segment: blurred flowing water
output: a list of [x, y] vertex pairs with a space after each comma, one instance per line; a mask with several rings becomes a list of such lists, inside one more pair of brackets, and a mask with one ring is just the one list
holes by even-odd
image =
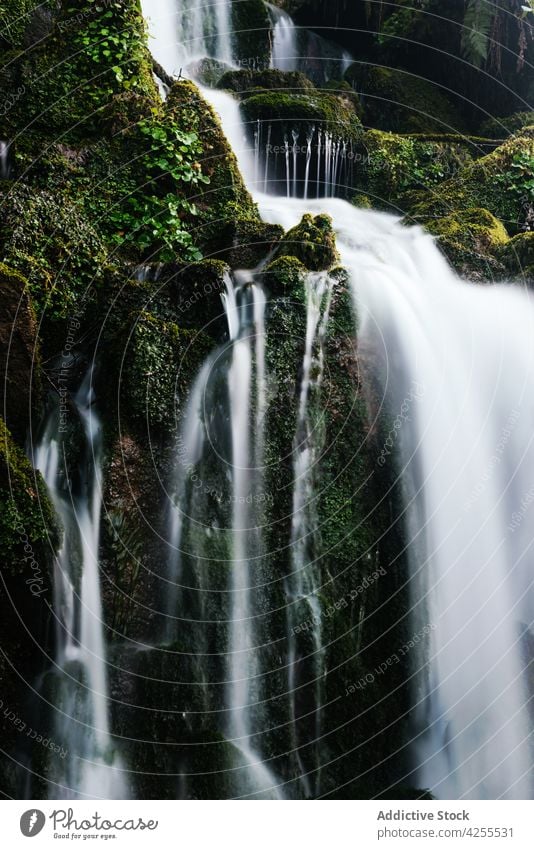
[[[305, 198], [298, 199], [290, 139], [285, 153], [286, 177], [282, 198], [270, 192], [269, 161], [258, 164], [263, 143], [259, 134], [256, 147], [243, 123], [238, 102], [228, 93], [202, 88], [205, 97], [217, 112], [264, 220], [290, 228], [306, 213], [331, 215], [343, 266], [349, 271], [357, 322], [354, 327], [361, 349], [374, 353], [362, 367], [381, 387], [385, 420], [400, 421], [392, 430], [386, 454], [402, 480], [405, 523], [410, 542], [413, 634], [428, 623], [430, 636], [412, 652], [412, 773], [410, 784], [429, 788], [439, 798], [532, 798], [531, 723], [527, 669], [530, 658], [532, 611], [532, 525], [528, 515], [532, 494], [534, 395], [534, 310], [531, 296], [510, 285], [476, 287], [456, 279], [431, 237], [418, 228], [406, 228], [389, 215], [359, 209], [331, 195], [343, 150], [335, 139], [324, 139], [323, 185], [317, 176], [315, 199], [310, 199], [311, 142], [305, 141]], [[240, 758], [232, 795], [280, 796], [276, 779], [257, 743], [263, 724], [260, 653], [257, 645], [254, 570], [262, 558], [261, 519], [247, 496], [260, 485], [263, 447], [262, 416], [270, 376], [265, 372], [265, 297], [253, 276], [228, 288], [225, 300], [230, 340], [220, 372], [228, 436], [226, 481], [233, 499], [225, 550], [229, 551], [227, 673], [223, 708], [228, 712], [227, 734]], [[317, 718], [320, 723], [322, 637], [317, 578], [304, 541], [314, 523], [309, 497], [314, 452], [318, 449], [310, 430], [311, 358], [320, 357], [320, 331], [327, 314], [323, 301], [325, 279], [308, 278], [307, 333], [295, 443], [291, 571], [286, 592], [310, 608], [314, 624]], [[143, 10], [152, 23], [154, 53], [171, 75], [204, 55], [232, 64], [229, 3], [144, 2]], [[109, 745], [102, 631], [97, 627], [85, 649], [63, 642], [57, 665], [76, 660], [92, 685], [87, 707], [97, 730], [79, 749], [93, 754], [93, 771], [76, 782], [89, 793], [112, 771], [103, 764]], [[81, 635], [88, 635], [83, 615], [99, 620], [96, 542], [100, 505], [98, 429], [87, 398], [79, 404], [93, 458], [88, 489], [77, 515], [83, 559]], [[176, 617], [182, 615], [180, 581], [185, 521], [191, 524], [191, 507], [183, 481], [177, 480], [168, 533], [175, 549], [168, 566]], [[220, 414], [200, 402], [216, 395], [209, 387], [207, 365], [191, 391], [183, 438], [195, 463], [203, 453], [205, 421]], [[36, 462], [44, 471], [57, 507], [68, 528], [72, 517], [57, 490], [57, 442], [51, 432]], [[273, 65], [292, 64], [297, 34], [285, 15], [276, 13]], [[299, 670], [298, 651], [288, 635], [290, 702]], [[317, 793], [320, 769], [310, 778], [301, 762], [303, 796]], [[71, 590], [67, 587], [59, 604], [72, 620]], [[213, 543], [206, 528], [196, 550]], [[69, 574], [63, 551], [60, 571]]]
[[[57, 404], [51, 410], [40, 441], [34, 452], [34, 466], [41, 471], [64, 530], [64, 539], [56, 561], [54, 573], [54, 613], [56, 621], [56, 659], [52, 677], [55, 738], [64, 746], [68, 757], [54, 759], [51, 779], [54, 784], [53, 798], [127, 798], [120, 759], [110, 733], [106, 651], [103, 627], [99, 569], [100, 520], [102, 505], [102, 425], [95, 409], [91, 367], [73, 397], [73, 410], [68, 410], [68, 416], [77, 415], [76, 422], [67, 427]], [[82, 442], [79, 460], [74, 469], [68, 455], [64, 431], [78, 435]]]

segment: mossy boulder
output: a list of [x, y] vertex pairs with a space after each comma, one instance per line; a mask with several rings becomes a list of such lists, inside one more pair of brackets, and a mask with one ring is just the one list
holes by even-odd
[[16, 443], [0, 418], [0, 544], [2, 552], [0, 590], [0, 640], [2, 647], [0, 658], [3, 709], [0, 715], [0, 730], [3, 742], [3, 753], [0, 764], [3, 791], [18, 799], [28, 774], [21, 764], [28, 763], [34, 743], [25, 737], [24, 730], [36, 722], [29, 706], [35, 695], [35, 683], [53, 649], [51, 645], [52, 624], [50, 611], [53, 603], [53, 557], [59, 547], [62, 533], [41, 475], [33, 469], [21, 448]]
[[321, 85], [321, 89], [340, 96], [347, 99], [351, 102], [356, 113], [360, 119], [363, 117], [363, 107], [360, 98], [351, 85], [345, 80], [339, 80], [331, 79]]
[[528, 278], [534, 280], [534, 231], [522, 233], [517, 235], [502, 246], [498, 253], [499, 258], [504, 264], [507, 270], [515, 276], [523, 276]]
[[420, 198], [411, 211], [416, 218], [424, 223], [454, 213], [482, 206], [503, 221], [509, 233], [516, 234], [532, 216], [534, 205], [534, 127], [529, 127], [516, 134], [489, 154], [466, 166], [453, 177]]
[[183, 397], [190, 382], [213, 346], [213, 341], [202, 331], [181, 328], [173, 322], [162, 320], [145, 310], [136, 315], [132, 315], [130, 327], [124, 329], [127, 335], [123, 338], [123, 379], [121, 387], [122, 404], [129, 420], [140, 430], [156, 431], [172, 429], [175, 425], [175, 399]]
[[232, 4], [233, 52], [234, 60], [246, 67], [263, 68], [269, 65], [271, 49], [271, 36], [272, 24], [265, 3], [261, 0], [240, 0]]
[[246, 121], [251, 123], [259, 121], [266, 123], [272, 123], [275, 136], [280, 138], [293, 129], [307, 129], [313, 127], [327, 131], [337, 138], [342, 138], [347, 141], [360, 139], [362, 132], [362, 126], [351, 101], [348, 97], [335, 95], [315, 90], [305, 94], [292, 94], [285, 92], [276, 91], [254, 95], [245, 99], [241, 105], [241, 109]]
[[267, 265], [262, 274], [262, 281], [267, 291], [274, 297], [289, 297], [295, 300], [302, 300], [304, 289], [304, 281], [308, 271], [301, 261], [294, 256], [281, 256]]
[[152, 309], [158, 304], [160, 308], [164, 297], [168, 296], [169, 302], [168, 316], [182, 328], [199, 329], [218, 341], [222, 339], [227, 328], [221, 297], [228, 285], [230, 268], [228, 264], [218, 259], [209, 258], [197, 263], [186, 264], [170, 263], [162, 265], [157, 270], [156, 282], [152, 290], [151, 299]]
[[306, 213], [297, 225], [286, 233], [275, 253], [275, 257], [293, 257], [297, 259], [310, 271], [329, 270], [338, 260], [338, 256], [332, 224], [330, 217], [323, 214], [314, 217]]
[[28, 289], [28, 282], [21, 274], [5, 265], [0, 263], [0, 378], [4, 396], [4, 413], [7, 425], [20, 444], [24, 443], [31, 422], [39, 413], [41, 388], [40, 375], [40, 347], [35, 316]]
[[[15, 442], [4, 421], [0, 418], [0, 538], [2, 550], [2, 574], [28, 578], [27, 591], [37, 596], [39, 587], [31, 588], [32, 564], [39, 564], [40, 587], [45, 589], [52, 604], [50, 562], [51, 556], [58, 546], [61, 538], [60, 526], [40, 472], [34, 470], [23, 451]], [[34, 557], [24, 558], [24, 551]], [[33, 571], [37, 572], [36, 565]]]
[[354, 172], [356, 188], [373, 199], [374, 205], [397, 208], [402, 202], [402, 197], [405, 192], [433, 186], [443, 182], [455, 174], [464, 166], [472, 161], [470, 153], [461, 142], [448, 141], [428, 141], [411, 136], [407, 136], [373, 129], [366, 132], [358, 149], [359, 153], [360, 163]]
[[504, 267], [497, 261], [496, 256], [509, 241], [509, 237], [504, 225], [487, 210], [480, 208], [472, 208], [464, 212], [452, 214], [428, 223], [427, 228], [438, 237], [440, 246], [458, 272], [474, 280], [483, 280], [489, 277], [502, 276]]
[[34, 17], [39, 14], [40, 10], [32, 0], [3, 0], [0, 10], [0, 46], [7, 48], [19, 48], [25, 45], [27, 32], [30, 28]]
[[234, 269], [255, 269], [274, 248], [283, 236], [283, 228], [279, 226], [248, 219], [238, 219], [233, 222], [227, 222], [221, 229], [217, 241], [217, 256], [225, 261]]
[[69, 317], [80, 314], [94, 296], [95, 289], [104, 276], [103, 270], [108, 262], [108, 251], [104, 239], [87, 214], [82, 201], [67, 194], [32, 187], [20, 182], [2, 198], [3, 214], [0, 229], [0, 249], [5, 261], [27, 279], [29, 292], [39, 321], [45, 357], [61, 351], [68, 331]]
[[313, 90], [315, 88], [312, 82], [303, 74], [299, 72], [286, 72], [275, 69], [267, 69], [258, 71], [241, 69], [228, 71], [220, 78], [217, 88], [229, 90], [242, 95], [251, 92], [257, 93], [257, 89], [272, 90], [283, 90], [288, 89], [296, 92]]
[[0, 136], [13, 127], [13, 133], [7, 132], [8, 137], [22, 127], [60, 135], [64, 138], [78, 139], [99, 133], [99, 113], [116, 93], [129, 89], [157, 98], [157, 91], [152, 75], [152, 63], [146, 43], [145, 23], [137, 0], [96, 5], [90, 0], [74, 0], [59, 7], [50, 34], [30, 50], [21, 51], [0, 70], [0, 82], [5, 90], [18, 93], [12, 108], [4, 115], [0, 124]]
[[165, 105], [179, 126], [185, 126], [197, 132], [202, 141], [203, 152], [198, 161], [203, 172], [209, 179], [209, 185], [194, 199], [199, 212], [197, 227], [194, 234], [195, 239], [209, 254], [213, 249], [213, 244], [219, 240], [221, 229], [226, 223], [241, 219], [260, 222], [259, 213], [246, 188], [239, 170], [236, 158], [225, 137], [218, 119], [214, 112], [201, 96], [197, 87], [189, 81], [179, 81], [172, 86]]
[[364, 110], [363, 121], [366, 126], [398, 133], [457, 132], [463, 130], [463, 123], [458, 113], [441, 88], [420, 77], [399, 69], [393, 69], [356, 62], [347, 69], [345, 79], [359, 95]]
[[[209, 88], [216, 88], [223, 74], [231, 70], [231, 66], [210, 57], [204, 57], [188, 65], [188, 73], [199, 83]], [[169, 88], [173, 85], [174, 81], [171, 77]]]

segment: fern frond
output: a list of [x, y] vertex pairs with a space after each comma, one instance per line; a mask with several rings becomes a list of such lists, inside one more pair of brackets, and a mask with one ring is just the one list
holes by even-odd
[[469, 0], [464, 17], [462, 39], [462, 52], [465, 58], [477, 67], [481, 67], [485, 62], [488, 56], [489, 42], [489, 36], [495, 15], [495, 6], [487, 0]]

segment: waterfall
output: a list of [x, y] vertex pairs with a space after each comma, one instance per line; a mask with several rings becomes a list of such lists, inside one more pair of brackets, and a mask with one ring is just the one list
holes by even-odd
[[[320, 768], [319, 741], [321, 736], [322, 683], [325, 672], [321, 607], [319, 592], [321, 584], [316, 533], [318, 522], [316, 510], [316, 468], [322, 443], [321, 413], [317, 397], [321, 387], [323, 371], [323, 340], [329, 313], [331, 291], [330, 280], [325, 273], [309, 274], [306, 280], [306, 333], [296, 431], [293, 449], [293, 466], [294, 480], [291, 533], [291, 572], [287, 580], [288, 616], [288, 684], [293, 742], [301, 783], [307, 798], [315, 798], [319, 793]], [[314, 684], [315, 720], [315, 740], [304, 740], [298, 733], [297, 696], [307, 679]], [[297, 636], [302, 622], [311, 622], [311, 645], [307, 638], [301, 651]], [[309, 769], [305, 763], [302, 752], [311, 747], [314, 756]]]
[[332, 79], [342, 79], [347, 69], [354, 60], [350, 53], [335, 43], [303, 27], [297, 27], [288, 13], [272, 4], [266, 3], [273, 28], [271, 62], [271, 67], [283, 71], [290, 72], [299, 71], [305, 74], [318, 86]]
[[[278, 798], [275, 778], [260, 759], [251, 742], [252, 728], [258, 725], [259, 710], [255, 710], [253, 718], [254, 701], [258, 699], [255, 684], [259, 671], [255, 643], [254, 610], [252, 598], [253, 563], [262, 553], [261, 537], [254, 509], [260, 489], [258, 485], [263, 463], [263, 413], [265, 406], [264, 319], [265, 299], [261, 289], [253, 284], [248, 287], [240, 306], [240, 326], [232, 348], [232, 358], [228, 376], [232, 457], [232, 516], [231, 611], [229, 653], [229, 680], [227, 702], [229, 710], [228, 735], [242, 754], [248, 768], [250, 786], [245, 795], [255, 795], [259, 792]], [[252, 326], [248, 314], [252, 305]]]
[[[411, 754], [414, 772], [404, 778], [410, 786], [429, 787], [438, 798], [532, 798], [532, 757], [525, 659], [534, 603], [529, 555], [532, 542], [528, 512], [534, 498], [528, 470], [534, 467], [531, 421], [533, 417], [534, 309], [531, 296], [512, 286], [475, 286], [459, 280], [448, 266], [431, 237], [418, 228], [406, 228], [390, 215], [358, 209], [329, 195], [348, 157], [344, 144], [319, 132], [314, 157], [318, 200], [303, 200], [260, 193], [237, 102], [225, 92], [203, 91], [219, 115], [264, 220], [291, 228], [307, 213], [331, 215], [343, 266], [349, 270], [362, 347], [375, 355], [362, 363], [369, 376], [383, 381], [383, 395], [394, 425], [385, 436], [377, 464], [394, 463], [403, 487], [412, 576], [411, 655], [413, 697]], [[245, 758], [255, 764], [257, 748], [249, 748], [251, 735], [249, 682], [255, 678], [250, 587], [245, 565], [253, 559], [256, 541], [249, 512], [239, 509], [232, 516], [233, 608], [231, 622], [245, 622], [246, 629], [231, 628], [232, 653], [228, 699], [233, 712], [228, 733], [239, 740]], [[234, 340], [230, 377], [233, 466], [232, 483], [235, 495], [247, 491], [252, 450], [245, 412], [252, 410], [252, 343], [241, 327]], [[300, 504], [310, 459], [296, 456], [294, 504]], [[292, 185], [288, 141], [282, 177], [268, 183], [282, 195], [290, 194]], [[281, 51], [281, 38], [295, 40], [287, 22], [279, 30], [276, 51]], [[266, 787], [269, 779], [257, 775], [256, 787]], [[295, 522], [308, 523], [309, 517], [300, 510]], [[371, 373], [375, 361], [382, 363], [379, 371]], [[293, 61], [287, 53], [275, 61]], [[314, 636], [320, 648], [320, 624]], [[297, 546], [292, 564], [302, 555]]]
[[54, 783], [53, 798], [125, 798], [127, 794], [120, 762], [110, 732], [108, 714], [109, 701], [99, 573], [100, 516], [102, 505], [102, 438], [101, 425], [95, 408], [91, 367], [72, 401], [79, 419], [84, 445], [79, 467], [71, 477], [62, 435], [67, 428], [60, 414], [58, 405], [51, 411], [41, 440], [34, 451], [34, 466], [41, 471], [64, 529], [64, 540], [56, 561], [54, 573], [54, 613], [56, 620], [56, 652], [54, 676], [57, 681], [55, 712], [55, 733], [69, 754], [58, 773], [58, 763], [54, 762], [51, 778]]
[[[531, 422], [534, 414], [534, 307], [532, 296], [508, 285], [480, 287], [456, 279], [431, 237], [418, 228], [404, 229], [392, 216], [359, 210], [340, 200], [283, 203], [257, 196], [264, 219], [290, 227], [307, 211], [331, 214], [343, 265], [350, 271], [355, 302], [361, 321], [359, 339], [362, 346], [382, 356], [386, 378], [384, 392], [393, 419], [403, 426], [396, 445], [399, 471], [404, 483], [413, 577], [413, 637], [420, 639], [419, 623], [426, 621], [428, 636], [414, 675], [414, 720], [412, 752], [417, 786], [429, 787], [438, 798], [531, 798], [533, 788], [527, 682], [524, 667], [524, 640], [533, 624], [534, 588], [528, 557], [533, 540], [526, 514], [534, 497], [528, 471], [534, 463]], [[382, 458], [393, 452], [384, 447]]]
[[271, 61], [271, 67], [284, 71], [290, 72], [299, 70], [299, 52], [297, 35], [298, 31], [291, 17], [286, 12], [271, 4], [267, 4], [270, 16], [274, 26], [273, 33], [273, 43]]
[[223, 66], [232, 66], [232, 37], [231, 0], [161, 0], [156, 14], [153, 0], [140, 0], [143, 13], [149, 24], [149, 30], [153, 40], [151, 47], [156, 58], [169, 74], [177, 77], [180, 71], [186, 72], [197, 60], [207, 57], [217, 60]]
[[[199, 666], [206, 649], [201, 623], [208, 620], [209, 593], [228, 598], [226, 610], [218, 610], [220, 626], [219, 649], [226, 665], [222, 703], [216, 699], [216, 711], [227, 717], [221, 730], [235, 751], [235, 766], [229, 779], [229, 795], [279, 799], [278, 780], [262, 760], [259, 740], [263, 731], [261, 669], [258, 658], [259, 635], [255, 624], [260, 614], [254, 589], [259, 582], [264, 547], [261, 533], [264, 453], [264, 423], [266, 410], [265, 319], [266, 298], [262, 289], [248, 273], [240, 273], [234, 282], [228, 277], [222, 298], [227, 318], [229, 341], [208, 357], [193, 384], [182, 421], [175, 454], [174, 491], [168, 520], [170, 553], [164, 592], [167, 606], [166, 643], [172, 643], [186, 613], [183, 590], [191, 593], [193, 581], [199, 614], [193, 623]], [[213, 496], [217, 508], [211, 514], [205, 505], [208, 496]], [[215, 569], [228, 577], [226, 582], [213, 575]], [[221, 550], [221, 560], [220, 564], [213, 551]], [[192, 566], [184, 577], [184, 564]]]
[[0, 179], [5, 180], [9, 179], [11, 170], [9, 159], [9, 150], [10, 146], [9, 143], [4, 140], [0, 140]]

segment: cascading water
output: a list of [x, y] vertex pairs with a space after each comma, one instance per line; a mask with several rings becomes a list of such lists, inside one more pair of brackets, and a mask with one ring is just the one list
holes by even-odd
[[[323, 371], [323, 341], [330, 308], [331, 287], [328, 274], [318, 273], [309, 275], [306, 280], [306, 333], [297, 422], [293, 453], [294, 481], [291, 533], [291, 572], [287, 579], [288, 621], [288, 689], [290, 700], [292, 742], [305, 795], [310, 799], [319, 795], [320, 768], [321, 764], [318, 745], [321, 735], [322, 684], [325, 673], [321, 606], [319, 594], [322, 583], [318, 559], [316, 497], [316, 469], [322, 444], [321, 412], [315, 396], [320, 393]], [[299, 737], [298, 712], [297, 704], [303, 681], [312, 681], [314, 686], [315, 737], [311, 769], [304, 762], [304, 753], [310, 741]], [[301, 647], [297, 636], [302, 622], [313, 622], [310, 632], [311, 640]]]
[[84, 443], [79, 467], [71, 477], [62, 434], [67, 427], [61, 419], [58, 404], [51, 412], [41, 440], [34, 453], [34, 464], [42, 473], [64, 529], [64, 540], [55, 565], [54, 584], [54, 609], [57, 625], [56, 633], [55, 704], [55, 734], [69, 754], [58, 773], [57, 759], [52, 766], [53, 798], [125, 798], [127, 794], [120, 761], [110, 733], [108, 713], [109, 700], [106, 669], [106, 654], [103, 632], [99, 572], [100, 517], [102, 504], [102, 446], [101, 425], [95, 409], [90, 368], [72, 401], [78, 417]]
[[149, 23], [154, 42], [152, 46], [155, 57], [170, 75], [177, 75], [181, 71], [186, 72], [188, 68], [198, 60], [207, 57], [215, 59], [224, 65], [232, 65], [232, 35], [231, 0], [179, 0], [163, 0], [156, 12], [152, 0], [141, 0], [142, 11]]
[[343, 265], [350, 270], [356, 306], [360, 316], [359, 341], [382, 356], [386, 395], [393, 417], [408, 403], [410, 420], [397, 443], [399, 471], [405, 483], [406, 515], [410, 534], [414, 580], [413, 610], [414, 636], [423, 617], [431, 627], [431, 636], [416, 676], [413, 755], [418, 786], [428, 786], [438, 798], [532, 798], [532, 758], [524, 638], [532, 624], [534, 597], [528, 558], [533, 539], [524, 522], [531, 487], [528, 470], [534, 462], [532, 438], [534, 363], [534, 307], [531, 296], [509, 286], [479, 288], [456, 279], [430, 237], [418, 228], [406, 229], [389, 216], [356, 210], [340, 200], [277, 204], [273, 198], [258, 198], [264, 218], [291, 228], [305, 211], [331, 214]]
[[[266, 401], [265, 332], [264, 321], [266, 299], [262, 289], [247, 275], [243, 275], [235, 287], [229, 277], [223, 299], [230, 341], [207, 359], [193, 384], [178, 441], [175, 484], [176, 494], [169, 521], [170, 557], [167, 581], [172, 585], [166, 593], [169, 608], [166, 626], [167, 642], [172, 642], [184, 606], [180, 602], [184, 560], [195, 562], [194, 573], [202, 616], [206, 619], [206, 596], [219, 593], [205, 560], [214, 560], [214, 534], [224, 539], [229, 564], [228, 583], [222, 591], [228, 599], [228, 621], [223, 632], [227, 635], [224, 698], [227, 719], [223, 730], [236, 753], [235, 775], [231, 783], [230, 795], [278, 799], [277, 780], [263, 761], [255, 739], [262, 735], [260, 671], [258, 664], [256, 620], [258, 612], [253, 589], [262, 557], [261, 512], [262, 478]], [[206, 518], [205, 498], [198, 499], [198, 481], [207, 490], [207, 475], [211, 481], [209, 489], [219, 507], [210, 520]], [[220, 413], [214, 425], [205, 407], [215, 408], [212, 390], [219, 396]], [[228, 423], [228, 440], [221, 434], [221, 420]], [[200, 655], [204, 646], [201, 639], [197, 643]], [[207, 540], [205, 556], [201, 533]], [[192, 581], [192, 573], [187, 573], [187, 581]], [[227, 458], [223, 454], [228, 441]], [[209, 698], [204, 703], [209, 711]]]
[[[355, 157], [350, 144], [328, 131], [318, 130], [313, 126], [311, 128], [293, 129], [289, 135], [285, 134], [283, 145], [273, 143], [273, 128], [271, 124], [257, 121], [253, 129], [254, 175], [251, 186], [273, 194], [283, 194], [291, 198], [328, 197], [343, 196], [352, 183], [352, 170]], [[211, 92], [206, 96], [211, 99]]]
[[4, 140], [0, 140], [0, 179], [5, 180], [9, 179], [11, 170], [9, 159], [9, 150], [10, 146], [9, 143]]
[[297, 27], [288, 12], [266, 3], [273, 27], [271, 67], [287, 72], [298, 71], [304, 73], [317, 84], [320, 85], [332, 79], [342, 79], [353, 59], [349, 52], [330, 41], [305, 28]]
[[256, 795], [260, 792], [278, 798], [275, 778], [254, 750], [251, 740], [252, 729], [259, 730], [257, 710], [253, 719], [254, 702], [259, 700], [259, 694], [254, 687], [259, 673], [256, 647], [251, 585], [254, 573], [253, 562], [261, 557], [262, 548], [258, 517], [253, 507], [261, 490], [260, 479], [263, 462], [263, 434], [265, 399], [264, 321], [265, 297], [261, 289], [253, 283], [248, 286], [239, 306], [239, 329], [232, 345], [232, 358], [228, 376], [232, 457], [232, 501], [231, 588], [232, 594], [229, 649], [229, 675], [227, 702], [229, 713], [228, 734], [243, 756], [248, 769], [250, 786], [242, 795]]
[[[527, 471], [534, 465], [531, 422], [533, 417], [534, 311], [531, 297], [510, 286], [475, 287], [456, 279], [430, 236], [418, 228], [405, 228], [389, 215], [355, 209], [343, 201], [325, 197], [313, 201], [272, 197], [257, 190], [271, 185], [276, 163], [267, 161], [263, 176], [254, 165], [235, 99], [225, 93], [205, 90], [237, 155], [245, 181], [253, 193], [264, 219], [290, 229], [306, 213], [328, 213], [332, 218], [343, 265], [349, 270], [360, 323], [358, 340], [380, 357], [384, 395], [393, 416], [408, 405], [408, 414], [393, 449], [403, 485], [412, 564], [414, 635], [423, 620], [430, 625], [430, 638], [414, 663], [412, 775], [405, 778], [443, 798], [531, 798], [533, 789], [528, 686], [525, 669], [534, 601], [528, 560], [532, 541], [527, 513], [534, 498]], [[227, 701], [236, 711], [231, 734], [248, 741], [250, 726], [242, 710], [248, 699], [243, 687], [252, 669], [243, 665], [251, 639], [232, 627], [232, 647], [236, 649]], [[328, 196], [346, 149], [319, 135], [316, 148], [318, 194]], [[239, 465], [232, 478], [236, 493], [247, 489], [241, 464], [246, 468], [251, 449], [240, 429], [244, 426], [243, 409], [232, 418], [233, 462]], [[251, 359], [249, 342], [239, 337], [231, 367], [233, 403], [245, 403], [237, 376], [250, 387]], [[248, 518], [239, 511], [233, 515], [233, 565], [246, 561]], [[238, 568], [234, 569], [234, 619], [250, 621], [245, 575]], [[294, 183], [288, 138], [282, 194], [290, 194]], [[277, 52], [295, 39], [286, 22], [278, 31]], [[314, 157], [306, 139], [305, 195], [312, 194], [309, 164]], [[302, 479], [296, 474], [295, 499]]]

